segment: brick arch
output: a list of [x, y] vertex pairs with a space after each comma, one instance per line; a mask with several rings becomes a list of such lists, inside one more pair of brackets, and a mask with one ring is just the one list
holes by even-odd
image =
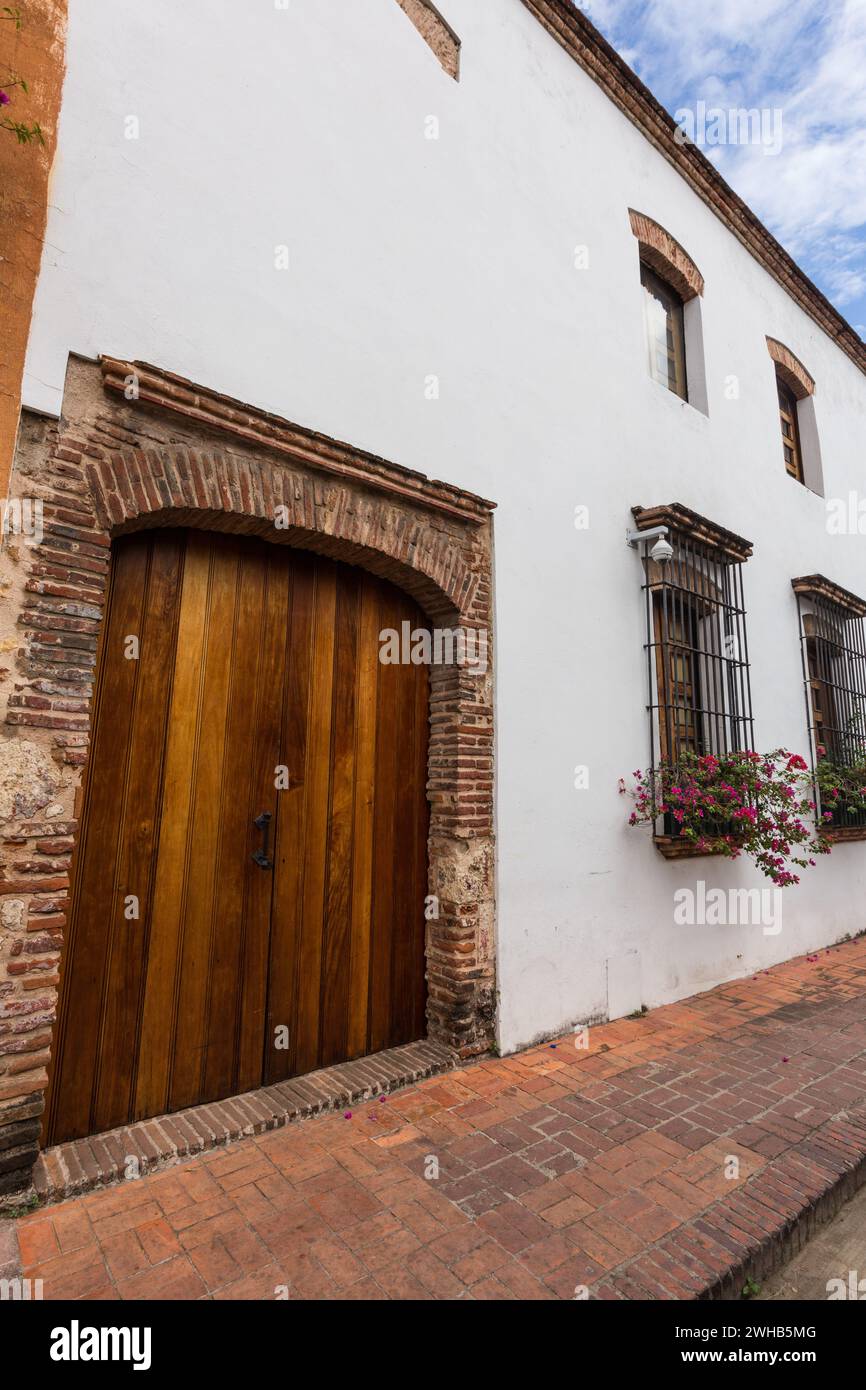
[[120, 436], [87, 459], [86, 469], [94, 507], [103, 527], [113, 534], [147, 524], [176, 524], [214, 525], [303, 546], [370, 568], [420, 598], [432, 617], [450, 612], [469, 619], [481, 570], [467, 537], [488, 517], [493, 504], [398, 466], [143, 364], [101, 359], [105, 390], [148, 408], [157, 408], [201, 427], [191, 438], [175, 437], [167, 448], [142, 440], [126, 441]]
[[676, 290], [684, 301], [701, 296], [704, 290], [704, 279], [696, 264], [680, 244], [659, 224], [644, 214], [630, 209], [629, 214], [632, 231], [639, 243], [642, 259]]
[[786, 346], [777, 340], [767, 336], [766, 341], [770, 356], [775, 363], [779, 375], [798, 401], [814, 394], [816, 383], [804, 366]]
[[[0, 1053], [0, 1137], [15, 1132], [22, 1166], [6, 1181], [10, 1191], [27, 1186], [35, 1162], [71, 867], [79, 826], [81, 779], [87, 763], [95, 666], [113, 538], [143, 528], [171, 525], [228, 530], [305, 548], [368, 569], [411, 593], [436, 625], [472, 627], [488, 634], [488, 667], [481, 675], [456, 666], [431, 667], [431, 729], [427, 792], [430, 805], [429, 890], [439, 901], [439, 915], [427, 928], [428, 1035], [464, 1056], [488, 1049], [492, 1036], [494, 1000], [493, 903], [493, 765], [491, 503], [142, 364], [70, 358], [61, 422], [26, 415], [20, 433], [12, 495], [40, 498], [44, 512], [41, 542], [11, 550], [21, 646], [0, 677], [7, 752], [21, 769], [23, 792], [2, 822], [0, 908], [11, 939], [11, 953], [0, 943], [0, 982], [22, 1016], [13, 1077]], [[39, 769], [29, 796], [28, 769]]]
[[[375, 524], [384, 527], [387, 536], [381, 550], [361, 542], [353, 534], [325, 532], [292, 522], [281, 530], [258, 508], [262, 489], [281, 481], [279, 468], [267, 473], [260, 473], [255, 481], [258, 498], [249, 509], [200, 507], [191, 496], [184, 505], [135, 507], [118, 522], [107, 520], [106, 530], [112, 541], [118, 537], [154, 527], [188, 527], [254, 537], [273, 543], [306, 550], [368, 570], [412, 595], [433, 621], [457, 623], [471, 619], [474, 575], [466, 595], [462, 591], [465, 567], [458, 558], [444, 588], [420, 555], [415, 565], [400, 557], [392, 543], [392, 529], [400, 516], [383, 517], [380, 509]], [[101, 511], [108, 504], [108, 494], [102, 490], [113, 483], [113, 473], [118, 468], [127, 476], [136, 465], [132, 457], [120, 450], [111, 474], [95, 465], [92, 493]], [[192, 490], [196, 465], [182, 449], [172, 462], [182, 491]], [[233, 473], [231, 457], [210, 452], [204, 465], [212, 482], [229, 478]], [[161, 466], [155, 458], [145, 465], [151, 470]]]
[[397, 3], [411, 21], [447, 73], [456, 80], [459, 80], [461, 41], [431, 0], [397, 0]]

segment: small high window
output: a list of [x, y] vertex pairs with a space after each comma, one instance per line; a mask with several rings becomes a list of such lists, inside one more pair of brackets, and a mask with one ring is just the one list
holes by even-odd
[[646, 349], [650, 374], [653, 380], [704, 414], [709, 412], [700, 305], [704, 282], [700, 271], [679, 243], [662, 227], [647, 216], [632, 209], [629, 213], [632, 232], [637, 239], [644, 313]]
[[813, 492], [823, 496], [823, 481], [820, 449], [814, 400], [815, 382], [804, 366], [785, 345], [774, 339], [768, 337], [766, 341], [775, 369], [775, 381], [782, 439], [782, 454], [786, 472], [792, 478]]
[[645, 316], [650, 373], [654, 379], [685, 400], [688, 400], [683, 300], [672, 287], [668, 284], [645, 262], [641, 262], [641, 280], [644, 290]]

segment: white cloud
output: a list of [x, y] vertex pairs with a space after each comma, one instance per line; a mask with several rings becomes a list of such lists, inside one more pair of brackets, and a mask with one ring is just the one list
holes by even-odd
[[715, 165], [841, 309], [854, 305], [860, 321], [866, 307], [866, 0], [724, 0], [724, 4], [702, 5], [692, 0], [585, 0], [582, 8], [624, 55], [626, 51], [640, 55], [640, 75], [672, 113], [702, 101], [723, 108], [778, 108], [782, 111], [783, 148], [772, 158], [755, 145], [706, 148]]

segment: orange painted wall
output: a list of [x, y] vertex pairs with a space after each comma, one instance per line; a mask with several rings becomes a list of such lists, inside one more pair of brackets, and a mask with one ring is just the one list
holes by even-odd
[[34, 295], [40, 264], [47, 213], [51, 167], [54, 155], [64, 69], [67, 0], [10, 0], [11, 7], [20, 11], [21, 27], [17, 31], [12, 18], [0, 18], [0, 87], [11, 72], [25, 79], [29, 90], [26, 96], [17, 87], [10, 92], [11, 103], [0, 110], [1, 116], [41, 126], [46, 144], [19, 145], [12, 131], [0, 130], [0, 499], [8, 495], [8, 484], [20, 412], [21, 384]]

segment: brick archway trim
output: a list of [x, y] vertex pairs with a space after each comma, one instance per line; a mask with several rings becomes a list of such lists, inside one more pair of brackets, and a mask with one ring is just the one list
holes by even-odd
[[481, 525], [496, 505], [464, 490], [443, 483], [313, 431], [193, 383], [184, 378], [142, 362], [129, 362], [103, 355], [100, 359], [105, 389], [167, 410], [203, 427], [218, 430], [250, 444], [264, 446], [305, 462], [314, 468], [418, 503], [423, 506]]
[[4, 762], [0, 785], [0, 1196], [27, 1189], [36, 1157], [56, 1007], [71, 871], [77, 842], [91, 726], [91, 698], [113, 538], [134, 529], [170, 525], [229, 530], [308, 549], [367, 568], [412, 593], [436, 625], [485, 633], [487, 664], [478, 672], [456, 665], [431, 666], [428, 798], [430, 805], [429, 888], [438, 912], [427, 923], [428, 1037], [464, 1057], [489, 1048], [494, 1020], [494, 939], [492, 612], [492, 503], [145, 365], [107, 357], [98, 363], [70, 356], [61, 420], [24, 414], [11, 494], [43, 506], [42, 539], [8, 546], [0, 562], [19, 636], [16, 650], [0, 646], [0, 701]]
[[766, 340], [769, 353], [776, 365], [781, 377], [798, 400], [814, 395], [816, 383], [804, 366], [784, 344], [768, 336]]
[[642, 258], [687, 301], [704, 293], [704, 279], [697, 266], [681, 245], [659, 224], [643, 214], [630, 208], [629, 214], [632, 231], [639, 243]]
[[397, 0], [397, 3], [413, 24], [438, 60], [443, 70], [459, 82], [461, 44], [460, 39], [431, 0]]

